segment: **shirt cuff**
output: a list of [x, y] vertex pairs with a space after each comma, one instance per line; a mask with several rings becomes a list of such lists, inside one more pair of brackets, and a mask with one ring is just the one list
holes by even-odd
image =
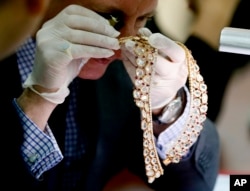
[[182, 132], [185, 128], [186, 122], [188, 119], [190, 108], [190, 94], [186, 86], [184, 88], [186, 95], [186, 105], [184, 110], [182, 114], [174, 123], [161, 133], [159, 135], [157, 139], [156, 140], [156, 147], [159, 155], [162, 160], [166, 159], [166, 152], [167, 154], [169, 150], [177, 140]]
[[48, 125], [46, 127], [44, 132], [39, 129], [33, 121], [29, 119], [18, 105], [15, 98], [13, 104], [16, 109], [22, 125], [24, 132], [24, 141], [21, 147], [21, 153], [24, 161], [28, 169], [31, 173], [36, 179], [40, 179], [41, 175], [46, 171], [50, 169], [59, 163], [63, 158], [63, 156], [52, 132]]

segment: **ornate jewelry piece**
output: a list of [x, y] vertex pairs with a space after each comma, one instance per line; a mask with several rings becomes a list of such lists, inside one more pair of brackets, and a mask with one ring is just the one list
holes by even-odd
[[177, 42], [185, 51], [186, 55], [187, 63], [189, 74], [188, 78], [189, 82], [190, 100], [190, 109], [188, 119], [184, 129], [182, 133], [175, 142], [173, 142], [169, 150], [167, 151], [166, 158], [163, 162], [166, 166], [170, 163], [178, 163], [181, 159], [188, 151], [193, 144], [197, 139], [200, 133], [203, 128], [203, 123], [206, 119], [208, 97], [207, 94], [207, 87], [202, 77], [199, 72], [200, 71], [199, 67], [187, 47], [181, 43]]
[[[163, 175], [163, 169], [156, 149], [155, 138], [153, 134], [153, 127], [151, 103], [150, 93], [151, 79], [154, 74], [154, 64], [157, 60], [158, 50], [149, 44], [146, 36], [133, 36], [131, 37], [124, 37], [119, 39], [120, 44], [124, 44], [127, 40], [131, 40], [135, 42], [134, 50], [136, 57], [136, 66], [134, 88], [133, 95], [136, 105], [140, 108], [141, 114], [141, 128], [143, 131], [143, 152], [146, 174], [148, 178], [148, 182], [151, 183], [157, 178]], [[202, 122], [206, 120], [207, 102], [206, 85], [204, 84], [202, 76], [199, 73], [199, 68], [188, 49], [183, 44], [177, 43], [186, 51], [187, 63], [189, 71], [189, 82], [191, 98], [191, 109], [185, 129], [178, 139], [170, 145], [169, 149], [166, 153], [166, 158], [163, 162], [166, 166], [172, 162], [177, 164], [187, 152], [190, 147], [197, 139], [202, 129]]]
[[146, 37], [142, 36], [137, 36], [133, 37], [127, 37], [120, 39], [120, 43], [125, 43], [125, 41], [129, 39], [135, 42], [135, 49], [134, 49], [136, 56], [136, 70], [133, 95], [136, 105], [140, 108], [141, 114], [141, 128], [143, 131], [143, 152], [146, 171], [146, 175], [148, 176], [148, 182], [151, 183], [158, 177], [163, 174], [163, 170], [158, 156], [155, 144], [153, 132], [152, 112], [151, 105], [150, 93], [151, 77], [154, 71], [153, 65], [156, 60], [158, 53], [156, 49], [149, 45]]

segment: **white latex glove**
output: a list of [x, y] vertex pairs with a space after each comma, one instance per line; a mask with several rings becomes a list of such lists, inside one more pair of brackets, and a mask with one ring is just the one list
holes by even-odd
[[[53, 103], [62, 103], [67, 95], [69, 94], [68, 86], [71, 81], [78, 75], [81, 68], [90, 58], [106, 58], [113, 55], [115, 50], [120, 48], [119, 43], [116, 37], [120, 34], [112, 27], [111, 27], [108, 21], [96, 13], [83, 7], [75, 5], [70, 5], [63, 10], [54, 18], [46, 22], [38, 32], [36, 38], [37, 45], [35, 61], [33, 70], [24, 84], [24, 87], [29, 87], [34, 91]], [[37, 92], [32, 85], [38, 85], [50, 90], [56, 90], [52, 93], [43, 93]]]
[[[175, 42], [167, 37], [159, 33], [152, 34], [150, 30], [146, 28], [141, 28], [138, 33], [148, 37], [149, 44], [154, 47], [158, 49], [158, 54], [156, 63], [154, 65], [155, 73], [152, 77], [151, 98], [152, 109], [156, 109], [163, 108], [167, 104], [173, 99], [174, 99], [179, 89], [184, 86], [187, 80], [188, 74], [188, 70], [186, 62], [186, 58], [184, 49]], [[133, 80], [135, 73], [135, 55], [134, 51], [135, 42], [130, 40], [125, 43], [125, 46], [122, 46], [122, 51], [124, 63], [127, 70]]]

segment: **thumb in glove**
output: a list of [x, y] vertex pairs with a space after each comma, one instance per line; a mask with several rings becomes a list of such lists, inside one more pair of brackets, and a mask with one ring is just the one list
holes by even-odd
[[[176, 43], [170, 39], [160, 33], [156, 33], [152, 34], [150, 30], [146, 28], [139, 29], [139, 34], [147, 37], [150, 45], [158, 50], [158, 53], [156, 61], [154, 64], [154, 73], [151, 80], [151, 101], [152, 109], [158, 109], [163, 107], [176, 97], [178, 90], [185, 85], [187, 79], [188, 73], [188, 69], [186, 63], [185, 51]], [[135, 74], [135, 68], [132, 70], [133, 66], [136, 66], [135, 50], [135, 42], [128, 40], [125, 45], [122, 49], [123, 58], [125, 66], [132, 79], [134, 78]]]

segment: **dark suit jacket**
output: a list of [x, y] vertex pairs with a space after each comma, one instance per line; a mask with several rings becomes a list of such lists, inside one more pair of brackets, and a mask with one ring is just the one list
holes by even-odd
[[[72, 168], [81, 172], [82, 178], [76, 186], [75, 190], [88, 191], [100, 191], [110, 178], [121, 169], [126, 167], [147, 182], [145, 174], [143, 157], [142, 152], [142, 132], [140, 128], [140, 114], [139, 109], [135, 106], [132, 95], [132, 84], [121, 62], [117, 61], [110, 65], [106, 73], [101, 79], [96, 81], [86, 80], [80, 80], [79, 91], [78, 109], [77, 113], [79, 122], [81, 125], [80, 133], [84, 138], [86, 146], [86, 153], [80, 161], [76, 161]], [[46, 173], [40, 181], [35, 180], [27, 171], [20, 155], [20, 147], [23, 137], [23, 132], [16, 113], [11, 103], [14, 97], [18, 97], [22, 90], [15, 55], [0, 63], [2, 74], [0, 77], [2, 84], [2, 92], [0, 95], [1, 110], [2, 136], [1, 142], [2, 148], [2, 155], [1, 159], [2, 171], [1, 185], [8, 190], [16, 189], [20, 190], [53, 191], [62, 190], [62, 175], [64, 171], [64, 161]], [[189, 156], [184, 160], [177, 164], [170, 164], [164, 168], [164, 175], [157, 179], [153, 184], [149, 184], [152, 188], [158, 191], [165, 191], [169, 189], [179, 191], [212, 191], [217, 175], [219, 167], [219, 141], [217, 132], [215, 126], [210, 120], [206, 120], [204, 128], [198, 140], [192, 148]], [[52, 114], [49, 124], [57, 139], [63, 153], [64, 151], [65, 118], [68, 99], [63, 104], [59, 105]]]

